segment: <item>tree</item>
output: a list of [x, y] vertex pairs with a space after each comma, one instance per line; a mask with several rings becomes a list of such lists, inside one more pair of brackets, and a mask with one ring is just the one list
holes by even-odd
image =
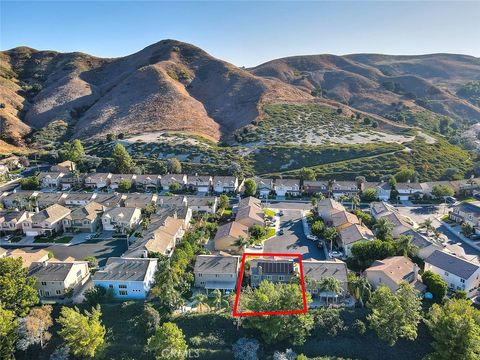
[[226, 209], [229, 205], [229, 199], [227, 195], [223, 194], [219, 196], [219, 201], [218, 205], [219, 209]]
[[266, 232], [265, 228], [257, 224], [252, 226], [249, 229], [249, 233], [252, 239], [257, 240], [259, 239], [266, 234]]
[[234, 358], [236, 360], [258, 360], [257, 352], [259, 347], [259, 342], [255, 339], [250, 339], [243, 337], [238, 340], [234, 343], [232, 347]]
[[371, 290], [371, 286], [367, 279], [363, 276], [357, 277], [354, 272], [350, 272], [348, 276], [348, 284], [349, 290], [359, 305], [363, 308], [364, 304], [368, 302], [371, 296], [372, 291]]
[[427, 318], [425, 322], [431, 333], [434, 340], [432, 344], [434, 351], [428, 358], [432, 360], [475, 360], [480, 358], [480, 310], [475, 309], [472, 305], [470, 300], [465, 300], [451, 300], [442, 305], [433, 304], [429, 311]]
[[123, 145], [119, 143], [117, 143], [114, 148], [113, 153], [113, 158], [116, 169], [118, 173], [123, 174], [130, 173], [133, 169], [135, 165], [132, 159], [127, 151]]
[[327, 227], [323, 233], [323, 237], [325, 240], [326, 241], [330, 243], [330, 249], [332, 249], [334, 241], [335, 243], [338, 236], [338, 234], [335, 228], [333, 227]]
[[208, 297], [204, 294], [199, 292], [197, 293], [196, 293], [194, 298], [197, 303], [197, 307], [199, 312], [206, 312], [210, 310], [210, 308], [208, 304], [207, 303]]
[[246, 179], [244, 183], [244, 189], [245, 187], [244, 194], [247, 196], [253, 196], [256, 194], [257, 188], [256, 182], [252, 179]]
[[399, 238], [394, 241], [394, 245], [396, 250], [396, 254], [400, 256], [411, 257], [414, 255], [418, 248], [418, 247], [412, 244], [413, 236], [409, 235], [400, 235]]
[[157, 360], [182, 360], [187, 358], [187, 353], [188, 347], [182, 330], [175, 324], [170, 322], [167, 322], [158, 327], [154, 335], [147, 340], [147, 349], [152, 352]]
[[69, 347], [72, 354], [78, 357], [92, 358], [102, 349], [105, 344], [105, 338], [106, 330], [101, 321], [101, 310], [98, 305], [96, 308], [92, 308], [90, 312], [86, 311], [82, 315], [77, 308], [62, 307], [60, 316], [56, 321], [62, 326], [58, 333], [63, 339], [65, 344]]
[[14, 354], [15, 349], [15, 345], [17, 338], [17, 322], [15, 313], [2, 307], [2, 303], [0, 301], [0, 359], [11, 360], [15, 359]]
[[85, 260], [86, 262], [87, 260], [89, 269], [97, 268], [98, 266], [98, 259], [96, 257], [92, 256], [88, 256], [84, 258], [84, 262]]
[[373, 294], [367, 305], [371, 309], [371, 313], [367, 317], [370, 327], [376, 332], [380, 339], [384, 340], [391, 346], [395, 345], [399, 338], [403, 338], [413, 340], [417, 338], [417, 330], [418, 324], [421, 318], [421, 305], [419, 296], [415, 289], [408, 283], [402, 282], [396, 295], [387, 287], [383, 285], [378, 288]]
[[171, 266], [171, 261], [167, 260], [159, 262], [155, 276], [155, 284], [151, 290], [151, 294], [153, 298], [157, 298], [159, 300], [159, 304], [168, 310], [172, 310], [183, 304], [183, 300], [179, 292], [176, 287], [176, 283], [174, 279], [175, 274]]
[[415, 170], [410, 168], [403, 168], [395, 174], [395, 178], [397, 182], [401, 182], [414, 181], [415, 175]]
[[433, 230], [434, 229], [433, 224], [433, 222], [431, 218], [427, 218], [420, 224], [420, 228], [424, 228], [427, 232], [427, 233]]
[[170, 183], [169, 187], [169, 191], [172, 192], [180, 192], [178, 191], [182, 190], [182, 185], [179, 183], [175, 181], [174, 181]]
[[375, 235], [378, 239], [382, 240], [386, 240], [391, 237], [392, 231], [394, 227], [392, 223], [386, 218], [382, 218], [378, 219], [373, 227]]
[[75, 139], [72, 143], [68, 142], [63, 143], [62, 158], [65, 160], [69, 160], [74, 162], [78, 162], [84, 155], [85, 157], [85, 152], [82, 144], [80, 140], [79, 139]]
[[316, 220], [311, 226], [311, 230], [313, 234], [317, 236], [321, 236], [324, 230], [325, 226], [323, 221], [321, 220]]
[[28, 177], [21, 179], [20, 183], [21, 185], [21, 189], [24, 190], [36, 190], [40, 189], [40, 180], [38, 176], [31, 176], [33, 177]]
[[68, 360], [69, 358], [70, 348], [67, 346], [63, 346], [56, 349], [55, 350], [51, 355], [50, 358], [50, 360]]
[[467, 237], [473, 234], [474, 233], [474, 229], [473, 226], [466, 222], [463, 222], [461, 226], [461, 232], [463, 235]]
[[359, 209], [357, 209], [352, 212], [362, 221], [363, 224], [370, 228], [373, 227], [373, 226], [375, 222], [375, 218], [370, 214], [363, 211]]
[[35, 278], [26, 276], [28, 275], [28, 269], [23, 267], [21, 259], [3, 258], [0, 261], [0, 304], [2, 304], [5, 310], [11, 310], [18, 316], [26, 316], [30, 308], [34, 305], [38, 303], [38, 297], [36, 289], [34, 288], [35, 282]]
[[[313, 327], [314, 319], [311, 313], [279, 316], [264, 316], [258, 317], [254, 316], [246, 318], [243, 323], [245, 327], [256, 329], [260, 332], [263, 338], [267, 343], [288, 340], [297, 345], [303, 344]], [[276, 284], [266, 281], [262, 281], [257, 289], [243, 292], [240, 304], [248, 311], [256, 312], [295, 309], [301, 309], [303, 306], [302, 292], [299, 284]], [[307, 294], [307, 302], [311, 302], [311, 298]]]
[[395, 256], [396, 250], [393, 241], [384, 241], [376, 239], [371, 241], [365, 242], [358, 242], [354, 243], [351, 249], [352, 256], [356, 260], [360, 267], [365, 268], [369, 267], [375, 260], [381, 260], [391, 256]]
[[377, 190], [372, 188], [369, 188], [364, 191], [363, 192], [361, 197], [362, 201], [367, 202], [372, 202], [376, 200], [377, 200], [378, 196]]
[[440, 275], [434, 273], [428, 270], [422, 274], [422, 282], [427, 286], [427, 290], [433, 295], [433, 299], [438, 302], [442, 301], [445, 297], [447, 293], [448, 289], [448, 284], [442, 279]]
[[447, 180], [459, 180], [463, 178], [463, 174], [462, 173], [459, 169], [454, 167], [450, 167], [450, 168], [445, 169], [443, 176], [444, 179]]
[[240, 236], [234, 241], [233, 245], [237, 247], [239, 250], [240, 251], [244, 249], [245, 247], [249, 246], [251, 242], [247, 239], [242, 236]]
[[168, 163], [167, 168], [170, 173], [176, 174], [180, 174], [182, 171], [182, 167], [180, 161], [176, 158], [170, 158], [168, 161]]
[[303, 168], [302, 171], [301, 175], [304, 181], [312, 181], [316, 180], [316, 174], [313, 169], [307, 168]]
[[132, 183], [131, 181], [127, 179], [124, 179], [119, 182], [118, 189], [122, 192], [126, 192], [130, 191], [132, 187]]
[[52, 305], [43, 305], [45, 306], [33, 308], [25, 318], [21, 319], [20, 326], [20, 338], [17, 344], [17, 348], [24, 351], [28, 349], [31, 345], [39, 344], [42, 349], [50, 339], [52, 335], [48, 330], [53, 324], [53, 321], [51, 315], [52, 309]]
[[454, 194], [454, 190], [450, 187], [446, 185], [434, 185], [431, 192], [434, 197], [439, 198], [443, 198], [449, 196], [453, 196]]

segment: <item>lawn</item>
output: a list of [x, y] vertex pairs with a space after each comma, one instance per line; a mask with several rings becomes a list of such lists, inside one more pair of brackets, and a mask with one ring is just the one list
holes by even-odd
[[271, 209], [265, 208], [264, 207], [263, 211], [265, 215], [272, 218], [275, 217], [276, 213], [277, 212]]
[[254, 241], [254, 244], [259, 244], [261, 243], [265, 240], [271, 237], [275, 236], [276, 232], [276, 228], [272, 227], [271, 227], [269, 228], [268, 228], [265, 235]]
[[73, 236], [63, 236], [61, 237], [56, 238], [48, 237], [39, 237], [34, 240], [34, 243], [60, 243], [65, 244], [70, 242], [73, 238]]

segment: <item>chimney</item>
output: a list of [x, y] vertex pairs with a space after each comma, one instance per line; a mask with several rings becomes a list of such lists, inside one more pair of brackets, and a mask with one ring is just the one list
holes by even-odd
[[418, 266], [415, 262], [413, 267], [414, 275], [414, 280], [415, 282], [418, 278], [419, 267]]

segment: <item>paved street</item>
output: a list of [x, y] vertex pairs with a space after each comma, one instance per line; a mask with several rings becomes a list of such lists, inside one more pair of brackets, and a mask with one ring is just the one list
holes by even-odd
[[325, 260], [325, 255], [322, 249], [317, 248], [313, 242], [307, 239], [304, 233], [301, 217], [301, 211], [297, 210], [284, 210], [284, 216], [281, 217], [280, 229], [284, 229], [284, 235], [274, 237], [264, 242], [264, 252], [283, 253], [294, 253], [301, 254], [304, 260], [312, 258], [318, 260]]

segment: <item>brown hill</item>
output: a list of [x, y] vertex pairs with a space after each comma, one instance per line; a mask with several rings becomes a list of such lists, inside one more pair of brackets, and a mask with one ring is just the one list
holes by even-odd
[[258, 116], [265, 101], [287, 101], [296, 102], [309, 101], [312, 97], [307, 93], [277, 80], [261, 78], [223, 61], [214, 58], [195, 46], [171, 40], [165, 40], [150, 46], [130, 56], [114, 59], [101, 59], [80, 53], [62, 54], [54, 52], [38, 51], [27, 48], [18, 48], [2, 53], [2, 69], [11, 70], [13, 75], [8, 79], [2, 74], [9, 87], [17, 86], [17, 91], [7, 93], [2, 83], [2, 99], [10, 103], [23, 103], [24, 112], [16, 114], [16, 119], [6, 120], [11, 124], [21, 117], [31, 128], [38, 129], [56, 120], [64, 120], [72, 126], [75, 136], [86, 137], [104, 136], [109, 133], [138, 133], [162, 130], [177, 130], [197, 133], [217, 140], [223, 135], [228, 136], [235, 130], [248, 124]]

